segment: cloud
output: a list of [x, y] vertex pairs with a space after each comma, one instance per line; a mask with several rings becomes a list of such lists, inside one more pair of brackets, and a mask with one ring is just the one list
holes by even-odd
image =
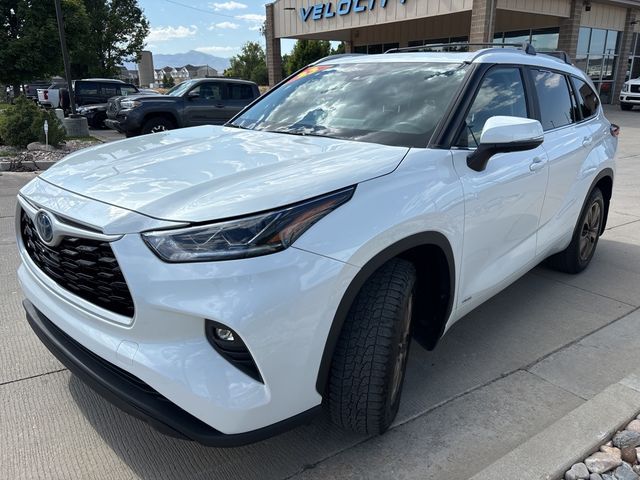
[[266, 20], [266, 16], [265, 15], [255, 14], [241, 14], [243, 15], [238, 15], [234, 18], [244, 20], [250, 22], [257, 22], [261, 23], [265, 21]]
[[260, 31], [261, 29], [261, 25], [254, 25], [249, 27], [248, 26], [248, 30], [253, 31]]
[[147, 37], [147, 41], [152, 42], [160, 42], [178, 38], [182, 38], [194, 36], [198, 30], [197, 26], [193, 25], [189, 26], [184, 26], [180, 25], [175, 27], [171, 26], [150, 28], [149, 34]]
[[205, 46], [201, 47], [198, 47], [194, 50], [201, 52], [211, 54], [216, 54], [227, 53], [237, 51], [240, 47], [224, 46]]
[[229, 11], [234, 10], [245, 9], [249, 7], [245, 4], [231, 0], [225, 2], [217, 3], [219, 2], [210, 3], [210, 7], [215, 11]]
[[240, 26], [239, 24], [227, 21], [224, 22], [216, 23], [209, 26], [208, 28], [209, 30], [222, 29], [230, 29], [235, 30], [239, 28]]

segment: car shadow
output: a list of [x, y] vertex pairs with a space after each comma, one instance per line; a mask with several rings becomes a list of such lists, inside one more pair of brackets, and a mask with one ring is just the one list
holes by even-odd
[[[612, 299], [607, 292], [620, 288], [634, 288], [635, 298], [640, 298], [640, 247], [633, 244], [602, 238], [592, 265], [580, 276], [563, 275], [540, 266], [456, 323], [434, 351], [428, 352], [415, 343], [412, 347], [400, 411], [396, 424], [404, 423], [466, 393], [532, 364], [559, 349], [610, 323], [636, 307]], [[162, 435], [144, 423], [120, 411], [94, 393], [72, 375], [68, 384], [72, 397], [87, 420], [116, 454], [138, 477], [146, 479], [172, 478], [263, 479], [288, 477], [367, 439], [367, 437], [342, 431], [330, 423], [326, 412], [305, 425], [265, 441], [242, 447], [227, 449], [208, 448], [195, 443]], [[594, 285], [593, 291], [583, 285]], [[600, 293], [597, 288], [610, 289]]]

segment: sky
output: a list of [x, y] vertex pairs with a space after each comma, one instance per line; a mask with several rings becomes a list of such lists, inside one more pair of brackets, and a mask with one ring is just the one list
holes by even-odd
[[[259, 41], [264, 47], [264, 39], [258, 31], [265, 18], [265, 0], [215, 0], [211, 1], [193, 0], [138, 0], [150, 24], [150, 33], [147, 39], [147, 48], [155, 54], [167, 54], [180, 53], [195, 50], [221, 57], [229, 57], [238, 54], [243, 44], [249, 41]], [[286, 53], [293, 47], [293, 41], [282, 40], [282, 53]]]

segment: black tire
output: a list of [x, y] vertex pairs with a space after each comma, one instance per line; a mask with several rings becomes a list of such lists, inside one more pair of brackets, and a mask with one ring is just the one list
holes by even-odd
[[594, 188], [584, 206], [570, 244], [565, 250], [551, 257], [547, 261], [548, 265], [557, 270], [567, 273], [575, 274], [584, 270], [589, 264], [594, 255], [603, 224], [605, 207], [604, 199], [602, 193], [599, 188]]
[[141, 129], [141, 134], [157, 133], [160, 132], [174, 129], [175, 127], [174, 123], [169, 119], [165, 117], [160, 116], [156, 116], [150, 118], [145, 121]]
[[627, 103], [621, 103], [620, 106], [622, 110], [627, 111], [632, 110], [633, 108], [633, 104]]
[[371, 276], [356, 297], [347, 317], [334, 352], [329, 379], [328, 402], [331, 419], [337, 426], [365, 434], [381, 434], [389, 428], [398, 411], [411, 337], [411, 318], [413, 310], [413, 295], [416, 278], [415, 268], [410, 262], [400, 259], [393, 259], [384, 265]]

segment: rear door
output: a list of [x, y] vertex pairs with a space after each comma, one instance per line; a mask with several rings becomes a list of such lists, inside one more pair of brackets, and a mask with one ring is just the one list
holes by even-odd
[[535, 113], [524, 76], [525, 72], [520, 66], [496, 65], [487, 71], [465, 117], [463, 128], [452, 151], [454, 166], [460, 178], [464, 192], [465, 214], [463, 249], [458, 296], [458, 307], [466, 313], [506, 286], [532, 266], [535, 256], [536, 238], [548, 177], [547, 155], [541, 146], [529, 151], [495, 154], [489, 161], [485, 170], [478, 172], [467, 166], [467, 158], [472, 150], [476, 148], [486, 121], [491, 117], [502, 115], [529, 118], [533, 118]]
[[224, 100], [226, 105], [225, 110], [227, 114], [227, 121], [238, 113], [255, 98], [254, 91], [251, 84], [228, 82], [227, 85], [227, 92], [228, 98]]
[[579, 197], [577, 188], [580, 183], [578, 178], [584, 161], [592, 144], [594, 133], [589, 119], [582, 120], [576, 98], [573, 94], [573, 87], [569, 77], [561, 72], [540, 68], [531, 68], [529, 71], [539, 107], [539, 119], [545, 132], [544, 147], [549, 159], [549, 179], [546, 196], [542, 210], [536, 253], [541, 257], [564, 238], [568, 241], [573, 231], [578, 214], [584, 199]]

